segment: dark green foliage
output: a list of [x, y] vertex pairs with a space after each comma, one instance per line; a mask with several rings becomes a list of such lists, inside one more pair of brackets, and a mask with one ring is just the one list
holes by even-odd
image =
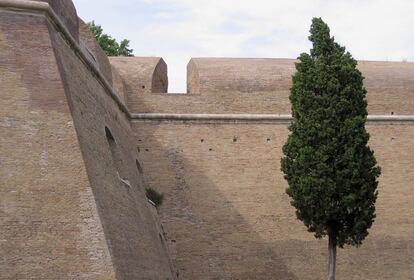
[[330, 36], [329, 27], [319, 18], [313, 18], [309, 39], [313, 45], [310, 54], [302, 53], [296, 66], [297, 71], [293, 77], [290, 99], [292, 106], [293, 121], [289, 128], [290, 134], [283, 148], [284, 156], [281, 161], [281, 168], [289, 185], [286, 192], [292, 199], [291, 203], [296, 209], [297, 216], [318, 239], [326, 235], [328, 227], [332, 228], [336, 244], [341, 247], [347, 244], [359, 246], [366, 236], [375, 218], [375, 203], [377, 196], [377, 179], [380, 174], [373, 152], [368, 145], [369, 135], [365, 129], [367, 114], [366, 90], [363, 86], [363, 77], [356, 67], [357, 61]]
[[130, 41], [125, 39], [118, 43], [115, 39], [108, 35], [104, 33], [102, 28], [100, 25], [96, 25], [94, 21], [88, 23], [88, 25], [95, 38], [98, 43], [108, 56], [133, 56], [133, 50], [129, 49], [129, 45]]
[[164, 195], [158, 192], [152, 188], [146, 188], [146, 197], [154, 203], [156, 207], [158, 207], [162, 204], [164, 197]]
[[129, 45], [130, 41], [126, 39], [124, 39], [119, 43], [118, 52], [118, 56], [133, 56], [132, 52], [134, 51], [131, 49], [129, 49]]

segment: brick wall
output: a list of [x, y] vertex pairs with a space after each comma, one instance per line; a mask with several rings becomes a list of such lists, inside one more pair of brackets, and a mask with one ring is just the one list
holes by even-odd
[[[52, 5], [76, 41], [87, 46], [97, 60], [90, 62], [85, 49], [78, 51], [43, 12], [0, 10], [0, 84], [2, 89], [0, 103], [0, 177], [2, 185], [0, 192], [0, 279], [175, 279], [177, 267], [180, 279], [321, 279], [325, 276], [327, 240], [316, 240], [296, 218], [285, 191], [286, 184], [280, 171], [281, 148], [287, 137], [287, 121], [163, 121], [130, 119], [130, 113], [290, 113], [288, 96], [294, 60], [194, 59], [189, 64], [189, 95], [165, 95], [168, 82], [165, 63], [159, 58], [113, 58], [111, 68], [81, 21], [79, 33], [76, 13], [70, 1], [53, 1]], [[377, 208], [377, 219], [363, 247], [338, 250], [338, 279], [410, 279], [414, 273], [413, 258], [414, 222], [411, 207], [414, 203], [414, 193], [410, 187], [413, 180], [414, 138], [413, 122], [369, 122], [370, 141], [382, 170]], [[412, 115], [414, 106], [414, 63], [360, 62], [359, 66], [366, 78], [370, 114]], [[145, 199], [144, 191], [147, 185], [166, 194], [159, 212]], [[112, 95], [94, 67], [108, 80], [121, 100]], [[121, 106], [125, 100], [130, 112]]]
[[0, 145], [0, 183], [0, 279], [114, 279], [115, 275], [106, 241], [81, 154], [73, 121], [70, 112], [56, 62], [49, 33], [51, 27], [43, 15], [19, 14], [1, 10], [0, 19], [0, 85], [1, 90], [0, 121], [1, 130]]
[[[294, 65], [295, 60], [289, 59], [213, 59], [206, 58], [192, 59], [188, 66], [188, 80], [189, 94], [142, 94], [137, 76], [138, 71], [142, 66], [142, 59], [137, 63], [128, 58], [123, 58], [124, 64], [117, 62], [111, 61], [115, 68], [119, 69], [125, 83], [129, 86], [127, 103], [130, 111], [134, 113], [156, 112], [161, 113], [234, 113], [285, 114], [290, 112], [289, 96], [291, 84], [291, 77], [295, 70]], [[369, 114], [394, 114], [405, 115], [414, 114], [414, 62], [376, 62], [360, 61], [358, 66], [365, 78], [364, 84], [368, 92], [367, 97]], [[148, 63], [148, 67], [153, 69], [152, 64]]]
[[[166, 248], [162, 229], [155, 208], [146, 200], [142, 177], [136, 165], [137, 153], [127, 113], [122, 108], [93, 68], [104, 64], [89, 63], [82, 49], [77, 49], [71, 40], [59, 31], [47, 13], [31, 10], [22, 12], [1, 9], [0, 14], [0, 43], [2, 50], [0, 57], [1, 106], [0, 113], [1, 134], [0, 147], [1, 154], [0, 223], [0, 279], [175, 279], [175, 273]], [[113, 137], [112, 152], [107, 130]]]
[[[294, 211], [285, 192], [286, 184], [280, 171], [281, 148], [287, 138], [287, 124], [283, 123], [213, 122], [133, 121], [132, 126], [136, 133], [135, 145], [140, 149], [139, 157], [147, 181], [150, 186], [165, 193], [165, 201], [160, 213], [173, 259], [182, 279], [323, 279], [326, 273], [327, 249], [327, 240], [317, 241], [296, 218]], [[411, 260], [414, 256], [413, 242], [414, 230], [414, 220], [411, 207], [414, 203], [414, 195], [410, 186], [414, 178], [414, 174], [411, 170], [414, 165], [414, 130], [413, 123], [370, 123], [367, 127], [372, 136], [370, 143], [382, 168], [377, 205], [377, 219], [362, 247], [340, 249], [338, 253], [338, 279], [410, 279], [414, 272]]]

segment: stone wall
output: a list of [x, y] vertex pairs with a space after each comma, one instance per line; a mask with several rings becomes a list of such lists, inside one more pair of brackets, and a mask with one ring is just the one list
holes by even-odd
[[[165, 201], [160, 213], [173, 259], [182, 279], [324, 279], [326, 271], [327, 240], [316, 240], [297, 219], [285, 191], [286, 183], [280, 170], [281, 151], [288, 133], [286, 120], [212, 120], [204, 119], [180, 120], [170, 117], [152, 119], [144, 113], [194, 114], [286, 114], [290, 112], [289, 92], [295, 61], [283, 59], [191, 59], [188, 71], [189, 93], [181, 95], [169, 94], [131, 94], [131, 113], [138, 113], [132, 123], [137, 148], [147, 184], [165, 194]], [[339, 250], [338, 261], [338, 279], [409, 279], [414, 272], [411, 261], [414, 256], [413, 243], [414, 225], [410, 205], [414, 204], [414, 195], [409, 186], [414, 177], [410, 170], [414, 165], [414, 151], [413, 147], [414, 125], [413, 121], [369, 121], [367, 127], [372, 136], [370, 143], [382, 168], [377, 206], [377, 219], [362, 247]], [[362, 62], [358, 65], [365, 78], [370, 116], [414, 115], [414, 63], [398, 62]]]
[[[131, 113], [157, 112], [162, 113], [241, 113], [272, 114], [285, 114], [290, 112], [289, 96], [291, 84], [291, 77], [295, 71], [293, 59], [271, 59], [203, 58], [191, 59], [188, 66], [188, 94], [141, 94], [135, 83], [136, 68], [141, 67], [141, 62], [135, 63], [133, 59], [123, 58], [129, 62], [120, 65], [111, 61], [115, 68], [119, 68], [122, 77], [127, 85], [131, 85], [129, 92], [127, 103]], [[360, 61], [358, 66], [365, 78], [364, 84], [368, 92], [367, 97], [369, 114], [402, 115], [414, 114], [414, 62], [384, 62]]]
[[22, 14], [0, 10], [0, 86], [1, 90], [0, 123], [1, 186], [0, 191], [0, 279], [115, 279], [115, 272], [82, 157], [74, 125], [57, 65], [49, 32], [52, 28], [44, 15], [32, 14]]
[[[287, 136], [287, 122], [179, 121], [164, 121], [134, 120], [131, 125], [136, 132], [135, 144], [140, 152], [139, 157], [148, 185], [166, 194], [164, 204], [160, 210], [162, 220], [173, 259], [182, 279], [324, 279], [326, 273], [327, 251], [327, 240], [316, 240], [297, 219], [285, 191], [286, 183], [280, 170], [281, 150]], [[414, 272], [412, 261], [414, 257], [414, 221], [412, 209], [414, 198], [411, 183], [414, 179], [414, 174], [411, 169], [414, 165], [414, 124], [403, 122], [370, 122], [367, 127], [371, 135], [370, 143], [382, 168], [377, 205], [377, 218], [368, 237], [360, 248], [347, 248], [338, 250], [337, 279], [410, 279]]]
[[[0, 226], [0, 279], [175, 279], [176, 276], [165, 245], [164, 235], [155, 209], [146, 199], [142, 176], [138, 168], [137, 153], [127, 111], [120, 100], [111, 89], [110, 84], [106, 79], [112, 76], [107, 58], [100, 56], [93, 41], [81, 41], [90, 37], [84, 28], [79, 32], [73, 32], [69, 27], [78, 26], [78, 17], [67, 17], [77, 22], [63, 27], [43, 5], [39, 9], [31, 2], [24, 2], [20, 10], [0, 9], [0, 42], [2, 50], [0, 55], [1, 109], [1, 132], [0, 149], [1, 153]], [[73, 37], [80, 33], [80, 38]]]
[[[0, 1], [0, 88], [0, 137], [0, 279], [298, 279], [324, 279], [326, 265], [327, 241], [315, 239], [297, 219], [285, 191], [286, 184], [280, 171], [281, 148], [287, 137], [289, 120], [219, 119], [151, 119], [133, 113], [267, 114], [287, 114], [291, 111], [288, 98], [294, 59], [191, 59], [188, 69], [188, 95], [167, 94], [167, 66], [161, 58], [111, 58], [110, 65], [83, 22], [79, 20], [70, 0], [48, 1], [55, 12], [43, 5], [37, 6], [31, 1]], [[394, 119], [368, 122], [372, 146], [383, 172], [380, 181], [376, 221], [362, 247], [339, 249], [338, 264], [338, 279], [410, 279], [413, 275], [414, 193], [410, 187], [414, 177], [414, 121]], [[360, 62], [359, 67], [365, 76], [370, 115], [414, 115], [414, 63]], [[164, 203], [158, 211], [145, 198], [145, 188], [149, 186], [165, 194]], [[10, 2], [21, 6], [9, 9]]]

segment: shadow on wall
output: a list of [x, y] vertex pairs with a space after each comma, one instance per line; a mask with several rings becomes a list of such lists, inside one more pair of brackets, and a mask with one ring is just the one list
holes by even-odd
[[[54, 28], [50, 28], [50, 34], [57, 62], [76, 130], [90, 184], [94, 197], [117, 278], [122, 279], [136, 279], [140, 278], [153, 279], [160, 277], [174, 279], [174, 270], [168, 257], [168, 252], [164, 251], [163, 241], [159, 239], [160, 228], [157, 223], [159, 218], [154, 214], [154, 209], [147, 201], [142, 179], [140, 175], [141, 168], [137, 163], [137, 152], [133, 145], [134, 139], [127, 115], [97, 77], [91, 68], [91, 64], [82, 63], [79, 53], [75, 52]], [[105, 71], [110, 73], [109, 64], [105, 63], [98, 63], [99, 69], [106, 67]]]
[[[132, 127], [136, 134], [136, 144], [140, 149], [139, 158], [143, 165], [149, 186], [165, 193], [164, 203], [159, 212], [173, 259], [182, 279], [323, 279], [326, 273], [327, 247], [326, 240], [316, 240], [295, 217], [294, 208], [289, 205], [289, 199], [284, 193], [285, 184], [279, 170], [279, 154], [287, 132], [286, 125], [228, 124], [217, 124], [182, 122], [159, 122], [132, 121]], [[360, 248], [347, 248], [338, 252], [338, 276], [347, 279], [405, 279], [410, 273], [409, 259], [412, 254], [410, 237], [397, 237], [390, 233], [385, 235], [376, 228]], [[382, 232], [389, 231], [386, 217], [377, 225]], [[386, 264], [399, 269], [387, 269]]]
[[[288, 133], [286, 124], [206, 123], [195, 122], [132, 120], [132, 127], [135, 133], [137, 147], [148, 185], [166, 194], [164, 203], [159, 211], [173, 259], [182, 279], [322, 279], [326, 272], [326, 241], [315, 239], [295, 217], [294, 212], [284, 191], [286, 184], [279, 169], [279, 164], [282, 146]], [[338, 251], [338, 277], [349, 279], [402, 279], [411, 272], [407, 262], [404, 269], [390, 270], [384, 267], [385, 263], [401, 268], [400, 254], [408, 259], [411, 254], [407, 237], [400, 239], [375, 233], [368, 238], [360, 249], [350, 248]], [[131, 95], [140, 106], [141, 112], [154, 112], [154, 108], [146, 106], [144, 95], [136, 93], [130, 86]]]
[[[179, 124], [169, 123], [170, 130], [162, 132], [165, 128], [163, 124], [138, 122], [133, 120], [132, 125], [135, 134], [139, 160], [142, 165], [143, 172], [147, 185], [165, 194], [163, 205], [159, 209], [160, 217], [165, 231], [167, 244], [180, 279], [276, 279], [297, 280], [302, 278], [297, 277], [287, 264], [286, 252], [293, 249], [304, 254], [299, 259], [311, 259], [313, 251], [303, 252], [302, 248], [308, 248], [314, 246], [317, 242], [296, 241], [292, 249], [292, 242], [271, 243], [262, 239], [255, 228], [250, 224], [236, 208], [232, 207], [233, 201], [229, 201], [223, 193], [223, 187], [214, 182], [205, 170], [194, 163], [194, 158], [188, 160], [188, 150], [184, 152], [186, 145], [179, 135], [192, 134], [187, 130], [191, 124]], [[199, 157], [200, 161], [210, 160], [213, 162], [221, 159]], [[215, 153], [213, 149], [207, 152]]]
[[[287, 135], [287, 125], [269, 124], [223, 123], [133, 120], [132, 124], [141, 161], [148, 186], [165, 193], [164, 205], [160, 209], [161, 218], [166, 230], [169, 245], [175, 262], [183, 279], [275, 279], [319, 279], [325, 277], [326, 259], [326, 241], [317, 241], [295, 217], [294, 212], [284, 191], [286, 184], [279, 169], [281, 150]], [[221, 59], [213, 63], [207, 61], [203, 66], [210, 76], [204, 79], [202, 94], [191, 93], [183, 96], [155, 94], [148, 87], [149, 92], [142, 92], [140, 80], [136, 80], [133, 60], [116, 63], [124, 79], [129, 110], [133, 113], [157, 112], [190, 113], [288, 113], [290, 106], [288, 97], [293, 60], [260, 60], [256, 66], [268, 63], [270, 68], [276, 67], [280, 82], [265, 80], [265, 92], [251, 92], [255, 85], [249, 83], [248, 75], [240, 81], [237, 75], [232, 78], [243, 86], [238, 89], [237, 84], [228, 92], [223, 92], [230, 82], [220, 76], [213, 68], [231, 63], [233, 71], [240, 64], [246, 64], [245, 60]], [[384, 262], [394, 267], [401, 267], [400, 255], [410, 260], [410, 248], [402, 243], [411, 244], [407, 238], [394, 238], [392, 234], [384, 235], [376, 233], [374, 238], [371, 234], [360, 249], [340, 250], [338, 258], [338, 276], [355, 279], [401, 279], [410, 272], [409, 268], [394, 270], [384, 269]], [[369, 75], [368, 84], [371, 88], [370, 94], [374, 100], [383, 93], [376, 83], [385, 83], [383, 79], [378, 79], [377, 74], [385, 73], [388, 66], [397, 67], [401, 66], [370, 63], [361, 66]], [[379, 97], [378, 102], [372, 106], [374, 112], [384, 112], [401, 103], [395, 102], [390, 105]], [[196, 88], [199, 74], [190, 62], [189, 71], [193, 71], [189, 80], [190, 86]], [[407, 82], [409, 75], [395, 77], [387, 81], [395, 86]], [[146, 79], [151, 82], [155, 67], [154, 63]], [[412, 110], [408, 105], [404, 112]]]
[[[211, 179], [209, 174], [205, 174], [205, 170], [194, 163], [194, 157], [190, 160], [187, 153], [182, 151], [186, 146], [179, 136], [188, 134], [191, 138], [190, 124], [180, 124], [168, 123], [172, 130], [163, 133], [163, 124], [139, 122], [132, 121], [132, 127], [135, 134], [139, 165], [147, 186], [165, 194], [164, 202], [159, 211], [168, 245], [174, 263], [181, 279], [275, 279], [300, 279], [289, 269], [284, 255], [288, 249], [286, 242], [271, 244], [261, 238], [257, 231], [232, 204], [222, 192], [223, 186], [219, 185]], [[123, 77], [127, 105], [134, 114], [133, 108], [140, 107], [140, 112], [151, 112], [153, 108], [145, 108], [145, 103], [140, 99], [146, 94], [152, 94], [152, 88], [144, 84], [152, 81], [152, 75], [156, 76], [156, 66], [161, 62], [151, 58], [149, 66], [142, 67], [142, 58], [110, 58], [111, 62]], [[137, 78], [137, 69], [144, 69], [146, 77]], [[298, 241], [296, 249], [310, 246]], [[220, 158], [204, 158], [200, 156], [199, 160], [207, 160], [216, 161]], [[212, 147], [207, 152], [214, 152]], [[264, 142], [270, 142], [268, 137]], [[229, 155], [236, 160], [235, 155]], [[236, 143], [232, 136], [231, 141]], [[126, 82], [127, 77], [132, 78]], [[153, 72], [147, 70], [152, 68]]]

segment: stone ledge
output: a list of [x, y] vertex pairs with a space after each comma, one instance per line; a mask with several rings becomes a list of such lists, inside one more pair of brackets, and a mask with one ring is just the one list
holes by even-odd
[[[265, 121], [284, 122], [293, 120], [291, 114], [190, 114], [146, 113], [135, 113], [131, 115], [131, 120], [143, 120], [172, 121], [176, 120], [181, 121], [217, 121]], [[368, 122], [414, 122], [414, 115], [370, 115], [366, 118]]]

